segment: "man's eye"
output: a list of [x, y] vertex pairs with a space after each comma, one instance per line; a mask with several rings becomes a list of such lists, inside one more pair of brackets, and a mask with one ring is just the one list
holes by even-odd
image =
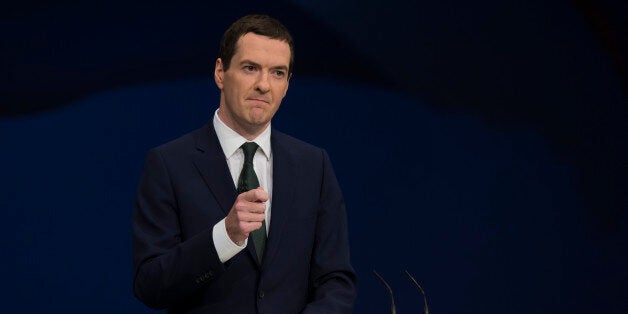
[[277, 70], [276, 72], [275, 70], [273, 74], [278, 77], [282, 77], [285, 76], [285, 72], [280, 70]]
[[255, 66], [249, 65], [248, 65], [244, 67], [244, 70], [248, 72], [253, 72], [255, 70]]

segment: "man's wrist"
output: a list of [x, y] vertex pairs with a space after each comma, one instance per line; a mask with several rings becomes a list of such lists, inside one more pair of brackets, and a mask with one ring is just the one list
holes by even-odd
[[245, 239], [239, 243], [234, 242], [228, 234], [226, 229], [225, 218], [214, 225], [212, 232], [213, 238], [214, 246], [221, 262], [223, 263], [230, 259], [245, 248], [249, 239]]

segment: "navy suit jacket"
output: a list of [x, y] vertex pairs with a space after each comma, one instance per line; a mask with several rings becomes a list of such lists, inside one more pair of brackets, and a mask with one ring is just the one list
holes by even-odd
[[134, 258], [134, 292], [139, 299], [150, 307], [176, 313], [346, 313], [351, 311], [355, 297], [355, 274], [350, 264], [346, 217], [343, 198], [329, 159], [325, 151], [274, 130], [271, 134], [273, 161], [273, 183], [272, 216], [265, 255], [260, 266], [256, 256], [253, 241], [249, 239], [247, 247], [224, 264], [220, 262], [212, 238], [212, 227], [227, 215], [238, 195], [212, 123], [197, 130], [149, 151], [139, 185], [133, 224]]

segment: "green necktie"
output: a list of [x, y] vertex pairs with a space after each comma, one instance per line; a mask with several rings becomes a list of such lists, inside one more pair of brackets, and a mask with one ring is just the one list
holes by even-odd
[[[253, 165], [253, 158], [258, 147], [256, 143], [252, 142], [248, 142], [241, 145], [244, 155], [244, 164], [238, 180], [237, 190], [238, 194], [254, 189], [260, 186]], [[260, 229], [251, 232], [252, 237], [256, 250], [258, 261], [261, 263], [266, 242], [266, 225], [264, 220]]]

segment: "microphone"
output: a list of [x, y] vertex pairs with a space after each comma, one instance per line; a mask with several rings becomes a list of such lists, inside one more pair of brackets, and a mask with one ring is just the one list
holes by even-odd
[[384, 285], [388, 292], [391, 300], [390, 314], [396, 314], [396, 309], [394, 299], [393, 292], [391, 288], [385, 280], [374, 270], [373, 271], [373, 272], [383, 285]]
[[424, 314], [429, 314], [429, 310], [427, 300], [426, 295], [423, 289], [412, 275], [406, 270], [405, 269], [405, 273], [413, 283], [418, 289], [420, 292], [423, 298], [424, 304]]

